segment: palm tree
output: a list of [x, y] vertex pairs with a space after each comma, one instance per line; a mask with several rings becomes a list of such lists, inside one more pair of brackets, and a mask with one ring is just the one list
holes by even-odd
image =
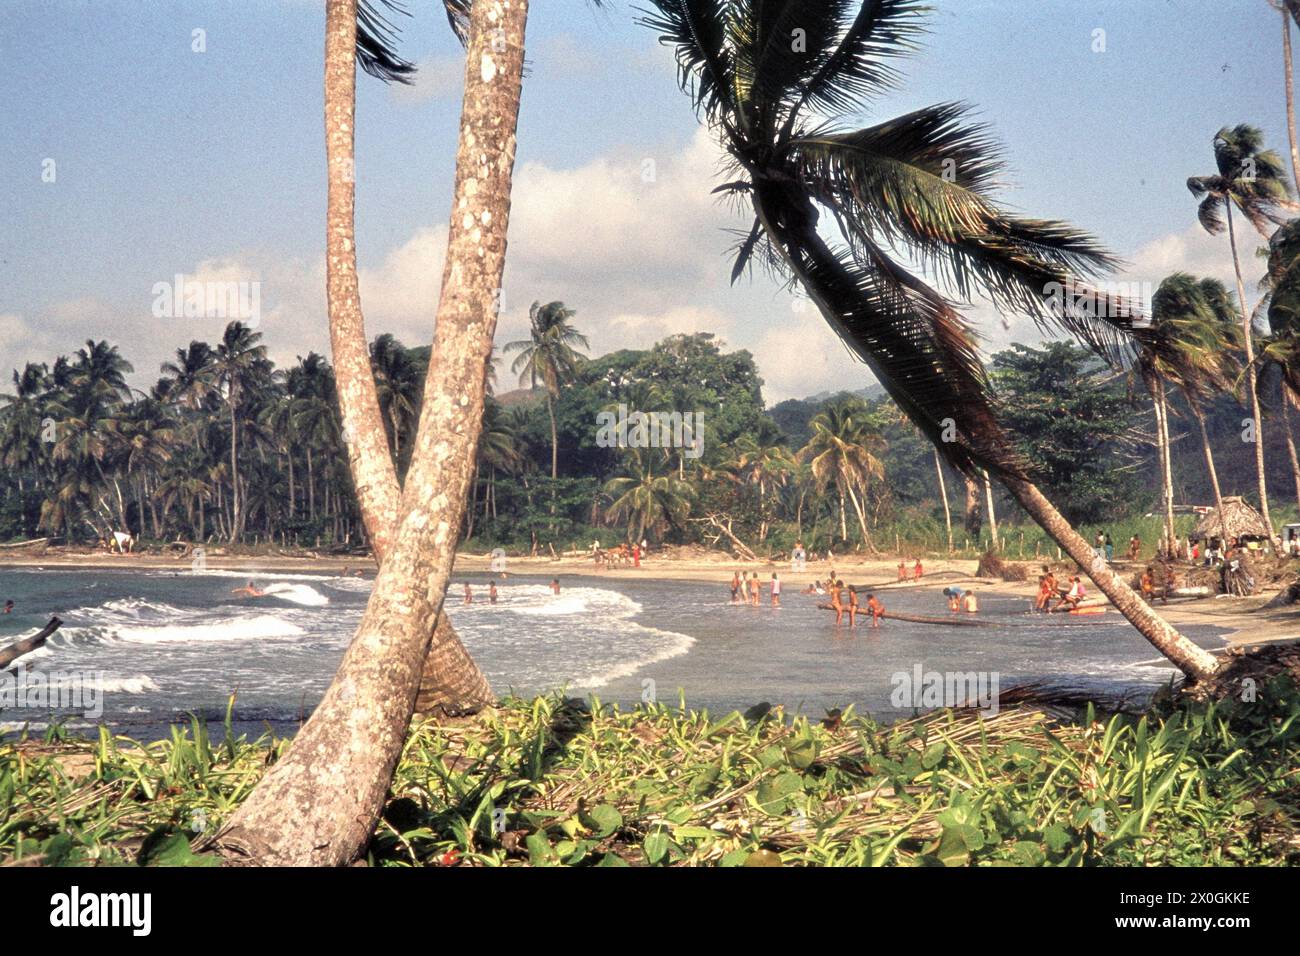
[[1295, 117], [1294, 72], [1291, 26], [1293, 22], [1300, 23], [1300, 0], [1268, 0], [1271, 5], [1280, 12], [1282, 23], [1284, 75], [1289, 144], [1291, 156], [1293, 184], [1300, 194], [1300, 144], [1298, 144]]
[[1217, 172], [1213, 175], [1188, 178], [1187, 187], [1199, 201], [1198, 217], [1202, 226], [1213, 235], [1227, 230], [1234, 263], [1246, 366], [1246, 384], [1253, 421], [1253, 439], [1261, 514], [1272, 536], [1273, 530], [1267, 496], [1261, 413], [1257, 385], [1251, 314], [1247, 306], [1233, 212], [1236, 208], [1260, 234], [1267, 239], [1273, 227], [1286, 221], [1283, 211], [1295, 208], [1280, 158], [1271, 150], [1264, 150], [1261, 130], [1246, 124], [1233, 127], [1223, 127], [1213, 141]]
[[[1237, 371], [1231, 357], [1238, 337], [1233, 332], [1237, 308], [1224, 284], [1212, 278], [1197, 279], [1181, 271], [1164, 279], [1151, 299], [1151, 331], [1143, 338], [1138, 362], [1155, 407], [1164, 491], [1167, 547], [1172, 550], [1175, 539], [1172, 514], [1172, 476], [1166, 384], [1178, 386], [1199, 428], [1203, 453], [1219, 515], [1224, 516], [1222, 496], [1202, 406], [1217, 393], [1230, 390]], [[1223, 531], [1227, 541], [1226, 522]]]
[[812, 433], [808, 442], [798, 453], [799, 460], [809, 463], [812, 476], [819, 490], [833, 487], [838, 495], [840, 532], [841, 540], [848, 541], [846, 521], [846, 495], [851, 502], [860, 527], [863, 546], [873, 548], [866, 522], [864, 505], [857, 492], [861, 490], [864, 496], [873, 481], [884, 480], [884, 467], [877, 452], [883, 451], [883, 441], [866, 420], [867, 409], [863, 402], [852, 400], [833, 403], [814, 416], [809, 423]]
[[256, 363], [265, 359], [266, 348], [259, 344], [262, 336], [238, 320], [228, 324], [215, 351], [213, 366], [217, 383], [224, 387], [231, 429], [230, 442], [231, 519], [229, 527], [229, 540], [233, 543], [243, 531], [243, 507], [238, 452], [240, 423], [241, 383], [252, 373]]
[[1116, 261], [1089, 236], [1066, 224], [1011, 216], [991, 198], [1000, 167], [984, 128], [966, 123], [964, 107], [948, 104], [928, 107], [862, 130], [848, 125], [847, 114], [900, 79], [894, 62], [914, 49], [924, 11], [914, 0], [810, 0], [797, 4], [754, 4], [741, 0], [651, 0], [655, 11], [641, 20], [676, 50], [680, 80], [703, 122], [719, 133], [732, 165], [730, 180], [719, 189], [749, 202], [755, 219], [739, 250], [733, 276], [739, 276], [753, 256], [802, 287], [830, 325], [871, 369], [890, 396], [957, 468], [969, 476], [984, 467], [1007, 487], [1023, 508], [1076, 560], [1144, 636], [1189, 675], [1209, 677], [1216, 660], [1163, 621], [1103, 563], [1094, 563], [1092, 549], [1031, 482], [1027, 465], [1016, 458], [994, 415], [982, 366], [969, 331], [950, 300], [890, 256], [896, 247], [929, 266], [965, 302], [982, 293], [1001, 311], [1063, 326], [1114, 361], [1123, 356], [1133, 323], [1127, 304], [1088, 288], [1083, 280], [1112, 268]]
[[370, 348], [370, 358], [379, 408], [392, 436], [392, 455], [397, 461], [401, 460], [403, 434], [416, 420], [419, 409], [421, 381], [417, 367], [407, 350], [390, 333], [383, 333], [373, 341]]
[[689, 514], [695, 494], [690, 483], [677, 477], [670, 465], [661, 473], [656, 473], [656, 460], [663, 462], [662, 452], [655, 449], [628, 449], [625, 467], [629, 474], [610, 479], [603, 489], [613, 500], [607, 511], [609, 522], [626, 523], [628, 540], [640, 541], [649, 533], [661, 540], [666, 530], [681, 528]]
[[530, 339], [509, 342], [503, 347], [504, 354], [519, 353], [511, 367], [512, 373], [518, 375], [520, 383], [534, 389], [541, 385], [545, 391], [552, 441], [552, 479], [558, 478], [558, 438], [554, 404], [563, 386], [574, 380], [582, 357], [577, 350], [590, 348], [586, 337], [572, 327], [571, 321], [576, 313], [561, 302], [557, 301], [542, 305], [535, 301], [530, 308]]
[[1267, 271], [1260, 285], [1265, 293], [1257, 309], [1266, 311], [1271, 334], [1264, 344], [1261, 358], [1280, 370], [1282, 382], [1282, 401], [1280, 405], [1284, 433], [1286, 438], [1298, 503], [1300, 506], [1300, 461], [1297, 457], [1290, 424], [1290, 408], [1300, 406], [1300, 219], [1291, 221], [1279, 229], [1270, 240]]
[[736, 474], [742, 482], [754, 488], [757, 493], [757, 508], [760, 518], [759, 541], [766, 541], [771, 519], [770, 499], [784, 487], [797, 469], [797, 464], [789, 449], [778, 443], [761, 442], [749, 436], [745, 436], [737, 442], [734, 461]]
[[[213, 842], [228, 859], [268, 864], [341, 865], [352, 861], [367, 843], [382, 809], [417, 701], [422, 675], [431, 669], [451, 700], [473, 689], [460, 686], [478, 670], [439, 657], [446, 632], [438, 627], [472, 480], [488, 360], [497, 320], [496, 302], [503, 272], [523, 63], [528, 0], [475, 0], [468, 14], [468, 50], [460, 136], [443, 287], [436, 318], [432, 369], [427, 381], [412, 462], [398, 501], [395, 478], [377, 489], [373, 499], [393, 501], [402, 518], [385, 531], [372, 508], [363, 507], [368, 531], [392, 536], [359, 628], [322, 700], [285, 753], [255, 787]], [[334, 19], [345, 0], [330, 0], [328, 36], [335, 37]], [[349, 372], [349, 392], [358, 373]]]

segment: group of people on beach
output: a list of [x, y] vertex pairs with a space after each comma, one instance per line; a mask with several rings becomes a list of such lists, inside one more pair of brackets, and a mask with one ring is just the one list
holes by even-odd
[[852, 585], [846, 587], [841, 580], [834, 578], [829, 583], [828, 588], [831, 600], [830, 609], [836, 611], [836, 625], [841, 624], [844, 613], [848, 613], [850, 627], [855, 626], [857, 614], [861, 613], [870, 615], [872, 628], [878, 628], [885, 611], [883, 604], [872, 594], [868, 594], [865, 602], [860, 602], [856, 587]]
[[[738, 570], [733, 573], [731, 584], [731, 604], [747, 604], [753, 606], [760, 606], [762, 599], [762, 584], [756, 571], [748, 579]], [[774, 572], [771, 576], [770, 593], [770, 602], [772, 607], [780, 607], [781, 582], [778, 574]]]
[[[913, 581], [918, 581], [923, 577], [924, 568], [919, 557], [911, 569], [911, 577]], [[903, 582], [907, 580], [909, 576], [905, 561], [900, 560], [898, 567], [898, 581]]]
[[[1086, 589], [1078, 575], [1071, 577], [1068, 587], [1062, 588], [1050, 566], [1044, 565], [1038, 580], [1038, 591], [1035, 603], [1035, 611], [1049, 613], [1067, 605], [1073, 610], [1078, 608], [1080, 603], [1086, 596]], [[1052, 605], [1053, 598], [1057, 602]]]

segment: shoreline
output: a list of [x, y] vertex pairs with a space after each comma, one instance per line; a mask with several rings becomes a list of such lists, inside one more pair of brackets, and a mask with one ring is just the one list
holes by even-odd
[[[589, 557], [507, 557], [507, 573], [538, 576], [577, 575], [593, 579], [707, 582], [724, 589], [736, 569], [748, 575], [757, 572], [766, 586], [774, 571], [792, 592], [823, 579], [834, 569], [837, 576], [861, 587], [860, 580], [886, 593], [964, 581], [984, 592], [1032, 600], [1036, 589], [1032, 582], [1009, 582], [976, 576], [978, 559], [923, 559], [925, 574], [920, 582], [898, 582], [896, 560], [848, 556], [810, 562], [804, 571], [791, 571], [785, 562], [739, 560], [716, 552], [694, 557], [664, 556], [651, 552], [639, 568], [623, 566], [597, 570]], [[1155, 608], [1173, 625], [1203, 624], [1225, 629], [1224, 640], [1228, 647], [1300, 640], [1300, 613], [1287, 608], [1260, 612], [1275, 591], [1247, 598], [1222, 597]], [[226, 554], [210, 549], [205, 557], [205, 570], [244, 571], [253, 576], [283, 573], [341, 574], [345, 570], [360, 571], [363, 578], [373, 578], [376, 569], [368, 556], [334, 556], [303, 554]], [[190, 571], [191, 561], [188, 557], [147, 554], [119, 555], [89, 551], [0, 554], [0, 569], [105, 570]], [[463, 552], [458, 554], [452, 573], [490, 574], [491, 555]]]

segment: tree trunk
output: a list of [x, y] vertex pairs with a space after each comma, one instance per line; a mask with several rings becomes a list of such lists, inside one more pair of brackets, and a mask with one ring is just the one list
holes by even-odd
[[1298, 194], [1300, 194], [1300, 145], [1298, 145], [1295, 115], [1293, 57], [1290, 15], [1284, 3], [1280, 8], [1283, 30], [1284, 71], [1288, 132], [1294, 183]]
[[856, 494], [853, 489], [852, 485], [848, 485], [847, 488], [854, 511], [859, 523], [862, 535], [864, 548], [871, 551], [875, 550], [868, 531], [865, 516], [864, 510]]
[[964, 528], [968, 537], [977, 540], [982, 527], [982, 508], [979, 498], [978, 487], [975, 481], [968, 476], [964, 476], [965, 490]]
[[496, 325], [496, 294], [503, 272], [523, 59], [527, 0], [478, 0], [472, 5], [456, 183], [443, 282], [420, 426], [400, 508], [402, 517], [393, 547], [382, 563], [364, 617], [330, 687], [283, 757], [272, 767], [213, 841], [230, 862], [270, 865], [344, 865], [355, 859], [367, 844], [381, 812], [415, 706], [424, 661], [436, 639], [434, 626], [444, 601], [473, 469], [485, 398], [486, 369]]
[[1281, 407], [1282, 423], [1296, 490], [1297, 504], [1300, 508], [1300, 461], [1297, 457], [1297, 451], [1290, 425], [1290, 407], [1295, 400], [1289, 389], [1284, 382], [1281, 387], [1282, 394]]
[[934, 454], [940, 494], [943, 505], [947, 535], [948, 551], [951, 556], [953, 549], [952, 520], [945, 480], [940, 457], [937, 448], [934, 448]]
[[984, 471], [983, 478], [986, 504], [992, 543], [991, 550], [995, 551], [999, 550], [998, 533], [991, 483], [988, 474]]
[[845, 503], [845, 494], [842, 485], [839, 491], [839, 513], [840, 521], [841, 539], [847, 544], [847, 532]]
[[1069, 524], [1033, 484], [1027, 481], [1008, 478], [1003, 483], [1029, 515], [1040, 525], [1085, 572], [1125, 618], [1162, 654], [1193, 680], [1206, 680], [1213, 676], [1217, 666], [1215, 657], [1185, 637], [1152, 610]]
[[[356, 0], [331, 0], [327, 6], [325, 80], [325, 120], [328, 172], [327, 237], [327, 297], [332, 351], [345, 443], [361, 516], [377, 564], [390, 551], [396, 535], [401, 494], [393, 454], [388, 445], [367, 342], [356, 269], [354, 144]], [[445, 710], [461, 713], [474, 712], [495, 702], [488, 683], [463, 647], [445, 614], [437, 618], [438, 633], [426, 664], [421, 700], [443, 702]], [[457, 698], [454, 688], [474, 688], [471, 696]], [[461, 674], [443, 673], [451, 662]], [[394, 415], [394, 436], [399, 424]]]
[[[1002, 481], [1027, 513], [1070, 554], [1122, 614], [1163, 654], [1192, 679], [1211, 678], [1216, 668], [1215, 658], [1182, 635], [1152, 611], [1110, 568], [1069, 524], [1033, 484], [1027, 480], [1008, 476]], [[820, 294], [819, 283], [813, 280], [804, 255], [814, 259], [818, 266], [833, 268], [838, 261], [814, 229], [810, 228], [800, 234], [798, 255], [792, 254], [786, 243], [784, 228], [774, 224], [760, 200], [755, 201], [756, 214], [784, 259], [832, 326], [839, 324], [835, 311]]]
[[[1225, 547], [1228, 541], [1227, 525], [1220, 485], [1203, 413], [1198, 404], [1187, 395], [1188, 404], [1197, 422], [1202, 442], [1203, 451], [1215, 501], [1217, 513], [1220, 517], [1221, 539]], [[1297, 487], [1297, 499], [1300, 504], [1300, 467], [1295, 472]], [[1295, 458], [1293, 453], [1293, 469], [1295, 464]], [[1291, 433], [1287, 427], [1288, 438]]]
[[1167, 406], [1163, 387], [1157, 373], [1153, 370], [1148, 375], [1148, 387], [1152, 399], [1156, 430], [1159, 469], [1162, 492], [1162, 518], [1164, 526], [1165, 552], [1172, 557], [1174, 556], [1176, 535], [1173, 512], [1173, 502], [1171, 458], [1167, 422]]
[[1247, 386], [1251, 405], [1254, 433], [1253, 437], [1261, 515], [1269, 532], [1270, 541], [1277, 544], [1269, 510], [1266, 485], [1261, 412], [1257, 387], [1257, 376], [1254, 361], [1253, 333], [1251, 315], [1247, 305], [1235, 232], [1232, 199], [1225, 201], [1227, 223], [1243, 325]]
[[236, 410], [237, 406], [237, 384], [232, 376], [230, 388], [231, 452], [230, 456], [232, 493], [231, 508], [231, 518], [229, 530], [229, 541], [234, 544], [239, 532], [241, 506], [238, 483], [237, 431], [238, 431]]

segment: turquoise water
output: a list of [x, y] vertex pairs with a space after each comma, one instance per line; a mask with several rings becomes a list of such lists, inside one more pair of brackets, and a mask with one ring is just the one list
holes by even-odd
[[[767, 701], [812, 714], [849, 703], [887, 719], [912, 713], [911, 704], [899, 706], [897, 674], [995, 673], [1002, 688], [1027, 680], [1061, 682], [1107, 695], [1149, 693], [1175, 673], [1115, 612], [1091, 618], [1030, 616], [1024, 600], [984, 595], [981, 617], [995, 626], [958, 628], [885, 621], [880, 629], [835, 627], [832, 615], [815, 607], [820, 598], [786, 591], [784, 608], [731, 606], [726, 579], [712, 584], [565, 576], [560, 596], [547, 587], [550, 578], [514, 576], [499, 584], [500, 602], [488, 604], [485, 575], [458, 576], [447, 606], [462, 638], [498, 692], [533, 693], [556, 689], [630, 705], [652, 697], [673, 703], [683, 691], [689, 705], [720, 711]], [[235, 692], [238, 729], [256, 732], [267, 725], [289, 734], [320, 699], [361, 616], [371, 581], [333, 576], [245, 571], [37, 570], [0, 570], [0, 600], [14, 599], [17, 613], [0, 617], [0, 644], [35, 631], [54, 613], [65, 622], [46, 647], [22, 659], [27, 675], [41, 674], [56, 687], [98, 687], [97, 706], [87, 707], [87, 698], [19, 707], [0, 696], [0, 731], [41, 730], [53, 719], [83, 730], [101, 721], [124, 733], [150, 738], [189, 713], [220, 721], [230, 694]], [[936, 587], [884, 595], [891, 611], [943, 615], [945, 602]], [[259, 599], [230, 593], [251, 579], [268, 593]], [[1221, 645], [1212, 628], [1190, 632], [1204, 647]], [[475, 604], [461, 605], [459, 582], [469, 580], [475, 588]]]

